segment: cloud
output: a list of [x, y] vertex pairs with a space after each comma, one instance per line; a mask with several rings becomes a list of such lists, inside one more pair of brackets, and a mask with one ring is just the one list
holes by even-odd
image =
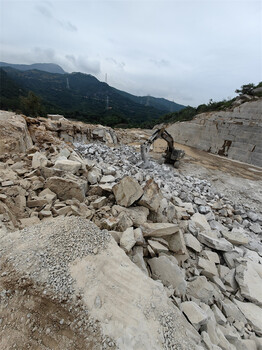
[[149, 61], [159, 68], [168, 67], [171, 65], [169, 61], [164, 59], [158, 59], [160, 60], [154, 59], [149, 59]]
[[32, 49], [32, 54], [35, 58], [35, 61], [46, 62], [55, 62], [56, 58], [56, 54], [54, 49], [50, 48], [44, 48], [36, 47]]
[[[64, 29], [72, 32], [76, 32], [78, 30], [76, 26], [69, 21], [61, 20], [54, 17], [54, 16], [48, 7], [44, 5], [37, 5], [36, 8], [39, 13], [47, 19], [51, 21], [57, 25]], [[52, 5], [47, 2], [46, 3], [48, 5]]]
[[111, 57], [107, 57], [106, 60], [107, 62], [111, 63], [117, 68], [124, 69], [125, 65], [126, 65], [125, 62], [120, 62]]
[[78, 71], [90, 74], [99, 74], [101, 70], [100, 66], [100, 62], [97, 60], [93, 60], [86, 56], [84, 56], [80, 55], [76, 57], [77, 56], [70, 54], [68, 54], [64, 57], [67, 61], [67, 66], [69, 63], [70, 70], [73, 71]]

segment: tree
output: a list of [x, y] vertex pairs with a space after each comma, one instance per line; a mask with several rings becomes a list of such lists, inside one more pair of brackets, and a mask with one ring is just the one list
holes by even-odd
[[243, 86], [242, 84], [241, 89], [236, 89], [235, 92], [241, 95], [247, 94], [248, 95], [253, 95], [253, 91], [255, 87], [256, 86], [252, 83], [244, 85]]
[[30, 117], [36, 117], [39, 115], [43, 114], [43, 108], [41, 104], [41, 99], [37, 96], [31, 91], [30, 90], [27, 96], [28, 97], [20, 97], [20, 107], [23, 113]]

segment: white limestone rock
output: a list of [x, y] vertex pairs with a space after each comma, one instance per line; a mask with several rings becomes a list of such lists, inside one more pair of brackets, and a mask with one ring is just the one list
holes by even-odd
[[185, 235], [184, 233], [184, 238], [186, 246], [190, 248], [196, 252], [198, 252], [198, 253], [202, 251], [202, 247], [199, 241], [190, 233], [186, 233]]
[[126, 253], [127, 252], [131, 252], [130, 251], [135, 244], [136, 242], [134, 235], [134, 231], [133, 227], [129, 227], [123, 232], [121, 237], [120, 240], [120, 247], [124, 249]]
[[129, 176], [123, 178], [120, 182], [113, 187], [113, 192], [115, 196], [117, 204], [118, 204], [125, 207], [129, 207], [143, 195], [143, 191], [142, 188], [136, 180]]
[[243, 245], [248, 244], [249, 240], [248, 236], [246, 234], [244, 229], [242, 228], [233, 228], [233, 230], [231, 231], [222, 231], [222, 233], [223, 237], [229, 241], [231, 243], [235, 245]]
[[88, 173], [87, 178], [88, 182], [92, 185], [97, 183], [101, 180], [100, 179], [102, 176], [101, 170], [95, 167], [91, 169]]
[[233, 249], [233, 248], [232, 244], [225, 239], [223, 238], [218, 239], [214, 238], [211, 237], [201, 232], [198, 235], [198, 240], [202, 243], [211, 248], [221, 251], [229, 251]]
[[67, 174], [67, 176], [63, 178], [54, 176], [47, 179], [44, 187], [49, 188], [52, 192], [56, 193], [57, 197], [61, 200], [73, 199], [73, 198], [77, 199], [81, 202], [83, 202], [85, 198], [85, 196], [87, 189], [87, 182], [73, 175], [68, 176]]
[[210, 231], [211, 229], [211, 228], [205, 216], [199, 213], [195, 213], [191, 218], [191, 219], [200, 230], [201, 231]]
[[59, 159], [55, 162], [54, 167], [54, 168], [58, 169], [62, 171], [69, 172], [73, 174], [75, 174], [79, 171], [82, 166], [80, 162], [75, 161], [66, 159]]
[[134, 246], [132, 250], [133, 252], [131, 258], [131, 259], [141, 270], [147, 277], [148, 275], [148, 270], [147, 270], [145, 262], [143, 256], [143, 247], [141, 246]]
[[236, 280], [239, 285], [242, 296], [254, 303], [258, 305], [262, 306], [262, 265], [249, 261], [247, 261], [237, 266], [236, 271], [236, 277], [235, 275]]
[[158, 185], [157, 185], [153, 179], [149, 179], [146, 183], [145, 187], [143, 189], [144, 193], [138, 203], [139, 205], [144, 206], [151, 210], [155, 212], [157, 212], [158, 209], [160, 205], [161, 200], [163, 197]]
[[162, 237], [169, 236], [179, 231], [179, 226], [175, 224], [167, 223], [144, 223], [141, 227], [143, 234], [144, 237]]
[[152, 240], [148, 240], [148, 243], [157, 255], [161, 254], [159, 253], [164, 253], [169, 251], [169, 249], [164, 245], [159, 242]]
[[153, 279], [160, 279], [165, 286], [172, 286], [176, 291], [177, 295], [185, 295], [186, 289], [187, 284], [186, 283], [184, 274], [177, 264], [173, 263], [168, 257], [164, 256], [160, 256], [160, 257], [147, 260], [151, 270]]
[[32, 168], [35, 169], [39, 168], [44, 167], [47, 165], [48, 161], [47, 157], [43, 153], [39, 152], [35, 152], [33, 155], [32, 162]]
[[205, 276], [198, 276], [192, 281], [188, 282], [187, 289], [187, 295], [189, 295], [201, 301], [206, 304], [210, 304], [213, 301], [214, 289], [211, 283], [208, 282]]
[[201, 273], [203, 275], [210, 278], [218, 275], [218, 272], [215, 263], [209, 260], [199, 257], [198, 260], [198, 267], [202, 270]]
[[257, 335], [262, 337], [262, 310], [259, 306], [249, 302], [242, 302], [235, 299], [234, 298], [234, 302], [240, 310], [244, 315], [245, 317], [252, 326]]
[[189, 301], [181, 303], [180, 308], [180, 310], [184, 313], [191, 324], [198, 330], [200, 327], [202, 325], [208, 322], [208, 317], [204, 310], [199, 307], [195, 302], [191, 301]]

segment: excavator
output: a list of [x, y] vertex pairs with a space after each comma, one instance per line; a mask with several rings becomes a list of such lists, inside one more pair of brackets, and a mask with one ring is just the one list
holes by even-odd
[[165, 127], [163, 127], [156, 130], [147, 141], [142, 144], [141, 145], [141, 155], [142, 159], [146, 164], [147, 162], [147, 155], [149, 151], [152, 144], [156, 139], [161, 138], [167, 141], [168, 146], [164, 156], [165, 162], [166, 163], [172, 164], [175, 168], [178, 168], [180, 159], [185, 155], [185, 151], [176, 149], [175, 150], [173, 137], [166, 131]]

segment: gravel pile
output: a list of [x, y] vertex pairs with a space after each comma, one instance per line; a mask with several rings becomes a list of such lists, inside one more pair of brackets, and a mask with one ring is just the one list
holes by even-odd
[[[72, 216], [67, 218], [61, 217], [57, 218], [55, 221], [47, 222], [17, 232], [11, 233], [6, 237], [7, 243], [0, 248], [0, 256], [6, 254], [12, 245], [12, 254], [9, 254], [8, 261], [18, 270], [23, 271], [27, 271], [28, 277], [40, 282], [47, 281], [46, 289], [51, 288], [56, 294], [64, 298], [70, 298], [73, 292], [73, 281], [68, 272], [68, 267], [70, 263], [76, 259], [91, 254], [97, 254], [100, 250], [105, 248], [111, 237], [106, 230], [101, 230], [91, 222], [79, 217]], [[19, 240], [16, 239], [19, 234]], [[40, 249], [43, 245], [43, 250]]]

